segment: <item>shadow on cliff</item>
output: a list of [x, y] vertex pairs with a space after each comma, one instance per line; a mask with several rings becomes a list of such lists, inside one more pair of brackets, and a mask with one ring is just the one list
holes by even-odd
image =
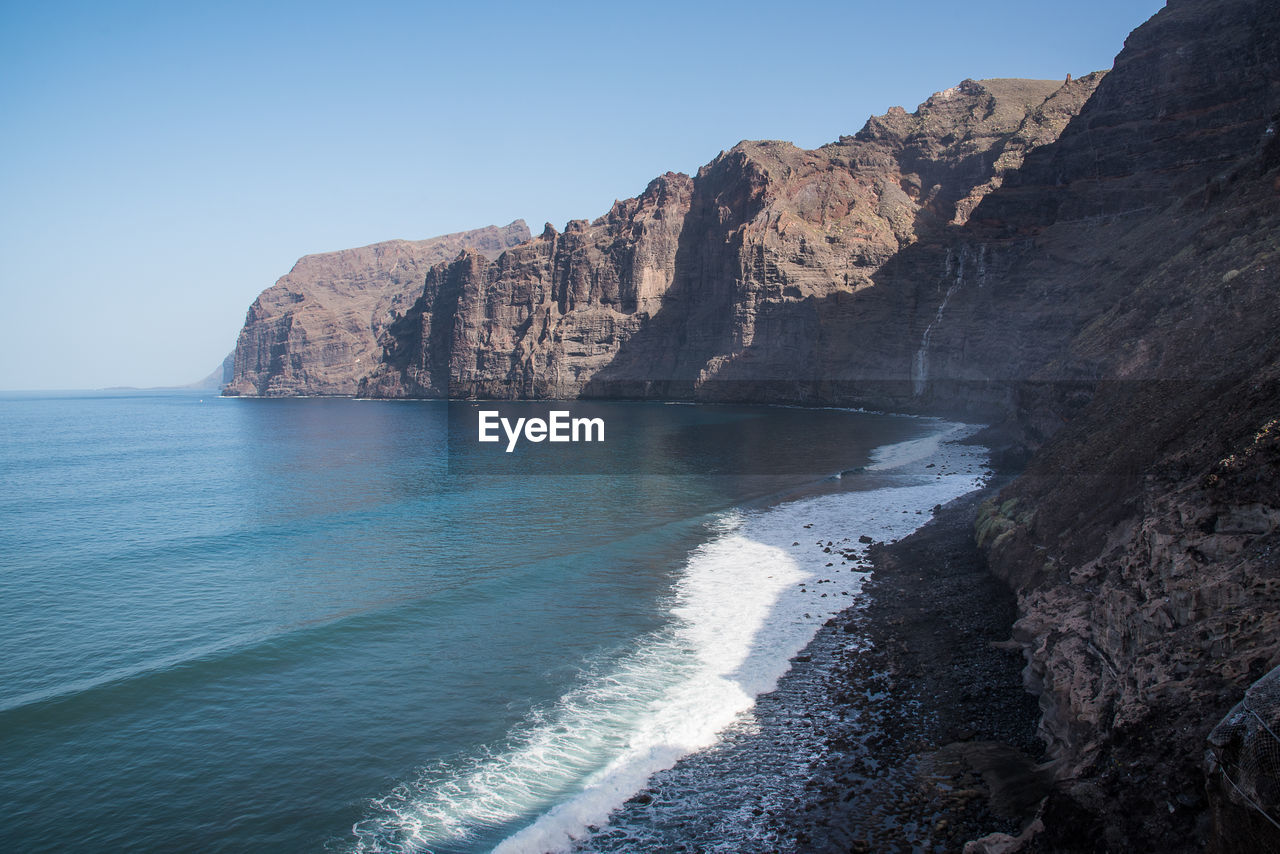
[[[964, 227], [945, 226], [932, 210], [920, 214], [930, 233], [897, 253], [872, 276], [872, 286], [799, 299], [785, 298], [789, 283], [763, 258], [760, 246], [744, 246], [745, 227], [765, 205], [749, 174], [736, 175], [721, 162], [697, 177], [692, 205], [680, 233], [673, 280], [657, 313], [620, 347], [617, 355], [583, 388], [582, 397], [676, 399], [856, 406], [951, 415], [991, 415], [1008, 407], [1008, 388], [992, 379], [1030, 376], [1030, 358], [1015, 368], [990, 369], [995, 355], [974, 350], [971, 331], [984, 340], [999, 317], [997, 288], [986, 289], [990, 250]], [[1051, 350], [1055, 343], [1040, 335], [1036, 355]], [[951, 369], [929, 377], [930, 365], [941, 360]], [[1072, 329], [1063, 327], [1056, 339], [1059, 346]]]
[[[944, 225], [946, 217], [929, 208], [917, 213], [921, 238], [901, 249], [871, 276], [872, 286], [802, 299], [784, 298], [789, 286], [776, 267], [754, 257], [760, 246], [744, 247], [744, 227], [764, 208], [763, 187], [753, 182], [747, 163], [721, 158], [697, 177], [692, 206], [681, 231], [673, 281], [658, 311], [584, 388], [583, 397], [661, 398], [856, 406], [1003, 422], [1012, 442], [1034, 449], [1085, 408], [1097, 383], [1167, 379], [1164, 368], [1135, 375], [1119, 363], [1117, 342], [1095, 342], [1092, 351], [1077, 345], [1086, 327], [1122, 307], [1149, 282], [1150, 274], [1197, 234], [1198, 225], [1183, 216], [1186, 196], [1219, 164], [1239, 155], [1246, 135], [1234, 127], [1217, 143], [1229, 152], [1183, 153], [1184, 167], [1170, 171], [1163, 152], [1154, 175], [1141, 151], [1128, 160], [1100, 162], [1096, 150], [1102, 134], [1111, 133], [1124, 142], [1132, 132], [1114, 104], [1124, 101], [1123, 72], [1098, 87], [1101, 106], [1075, 116], [1056, 142], [1030, 151], [1021, 169], [1006, 173], [1003, 185], [982, 199], [965, 225]], [[945, 200], [953, 205], [972, 181], [963, 181]], [[1100, 126], [1098, 114], [1117, 123], [1112, 131]], [[961, 170], [976, 171], [980, 164], [961, 160]], [[1167, 105], [1152, 103], [1156, 121]], [[1123, 201], [1130, 190], [1138, 194], [1133, 205]]]
[[737, 260], [742, 246], [742, 226], [752, 220], [763, 207], [763, 176], [754, 173], [746, 157], [734, 151], [704, 168], [695, 179], [689, 212], [684, 217], [677, 243], [672, 281], [663, 296], [661, 308], [620, 347], [614, 358], [585, 385], [581, 397], [644, 399], [693, 399], [706, 366], [720, 355], [732, 350], [736, 329], [737, 282], [742, 274]]
[[[946, 414], [978, 408], [1001, 416], [1025, 447], [1039, 449], [1026, 470], [985, 513], [996, 534], [987, 547], [992, 567], [1020, 593], [1029, 657], [1065, 773], [1044, 812], [1043, 850], [1202, 850], [1206, 838], [1204, 738], [1257, 674], [1276, 662], [1276, 469], [1280, 444], [1280, 310], [1275, 299], [1280, 147], [1276, 115], [1280, 18], [1273, 3], [1173, 1], [1135, 33], [1095, 95], [1054, 144], [1038, 149], [978, 206], [968, 223], [908, 245], [880, 268], [864, 290], [740, 307], [729, 285], [714, 304], [727, 315], [749, 309], [758, 317], [749, 337], [722, 336], [682, 365], [687, 387], [640, 390], [657, 395], [865, 405]], [[645, 363], [645, 350], [625, 349], [610, 368], [652, 377], [664, 363]], [[662, 322], [672, 334], [648, 342], [649, 349], [682, 341], [673, 334], [689, 321], [674, 312]], [[623, 390], [602, 384], [587, 393]]]
[[798, 299], [800, 291], [771, 260], [762, 235], [748, 228], [769, 203], [769, 176], [743, 152], [733, 151], [710, 164], [696, 177], [692, 203], [680, 230], [673, 277], [659, 310], [620, 346], [616, 356], [583, 387], [582, 397], [684, 399], [856, 406], [990, 419], [1010, 409], [1009, 382], [1027, 379], [1071, 338], [1080, 322], [1061, 316], [1078, 292], [1049, 295], [1050, 308], [1023, 315], [999, 302], [1010, 288], [991, 274], [997, 267], [1006, 271], [1033, 240], [1018, 234], [994, 251], [988, 244], [996, 238], [947, 224], [957, 204], [989, 177], [996, 152], [980, 152], [948, 164], [946, 175], [927, 169], [926, 181], [942, 192], [915, 211], [916, 239], [878, 268], [870, 286]]

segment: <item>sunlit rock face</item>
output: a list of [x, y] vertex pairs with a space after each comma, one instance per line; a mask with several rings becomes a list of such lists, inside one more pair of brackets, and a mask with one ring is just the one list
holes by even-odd
[[[471, 253], [428, 273], [420, 299], [385, 330], [381, 364], [361, 387], [362, 395], [398, 397], [548, 397], [599, 396], [814, 400], [859, 394], [911, 394], [912, 367], [922, 336], [946, 289], [936, 293], [949, 264], [943, 242], [1031, 151], [1054, 140], [1095, 88], [1101, 74], [1073, 81], [971, 80], [932, 96], [912, 115], [899, 108], [869, 121], [860, 133], [810, 152], [779, 141], [741, 142], [691, 176], [670, 172], [594, 221], [571, 221], [561, 233], [549, 225], [539, 237], [493, 260]], [[928, 245], [911, 273], [876, 279], [885, 264], [916, 244]], [[877, 381], [882, 385], [837, 390], [835, 382]], [[955, 265], [976, 269], [966, 250], [957, 250]]]
[[249, 310], [233, 356], [234, 374], [224, 390], [227, 395], [249, 396], [355, 395], [360, 380], [377, 364], [381, 351], [377, 342], [389, 321], [419, 297], [423, 277], [432, 265], [455, 257], [465, 249], [494, 255], [528, 238], [528, 230], [522, 220], [502, 228], [491, 227], [419, 241], [394, 240], [360, 248], [302, 257], [291, 271], [260, 295]]

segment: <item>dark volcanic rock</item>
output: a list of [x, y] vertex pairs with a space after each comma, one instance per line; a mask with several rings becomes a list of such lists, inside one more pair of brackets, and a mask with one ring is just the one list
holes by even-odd
[[950, 504], [920, 531], [892, 545], [873, 548], [874, 572], [857, 605], [827, 622], [772, 693], [759, 699], [750, 721], [729, 728], [720, 744], [652, 777], [643, 796], [621, 806], [604, 829], [579, 843], [575, 850], [597, 852], [673, 851], [796, 852], [897, 851], [954, 852], [968, 840], [999, 832], [1016, 835], [1033, 819], [1050, 777], [1035, 761], [1042, 748], [1035, 733], [1036, 704], [1020, 685], [1020, 656], [1005, 643], [1015, 604], [1011, 593], [989, 573], [971, 535], [969, 521], [981, 496], [975, 493]]
[[842, 615], [846, 630], [860, 641], [835, 647], [827, 684], [841, 723], [825, 728], [826, 749], [813, 767], [805, 799], [812, 805], [788, 817], [789, 834], [808, 842], [789, 850], [848, 851], [865, 842], [868, 851], [959, 851], [967, 841], [999, 831], [1013, 837], [1035, 818], [1039, 802], [1049, 789], [1051, 773], [1037, 764], [1042, 748], [1035, 735], [1036, 703], [1022, 690], [1017, 653], [1004, 644], [1014, 603], [1008, 591], [987, 573], [984, 561], [969, 534], [969, 522], [980, 496], [975, 493], [950, 504], [918, 532], [894, 544], [872, 549], [875, 571], [864, 590], [865, 604]]
[[[1269, 153], [1280, 92], [1280, 8], [1275, 3], [1175, 1], [1131, 36], [1113, 71], [1055, 145], [1030, 154], [1019, 177], [980, 204], [966, 231], [991, 241], [989, 253], [1022, 252], [992, 290], [1010, 318], [984, 322], [977, 302], [960, 295], [948, 310], [969, 325], [936, 334], [942, 371], [975, 355], [976, 330], [1003, 331], [1011, 374], [1034, 381], [1011, 388], [1011, 431], [1036, 450], [1026, 470], [980, 517], [980, 531], [993, 568], [1018, 591], [1020, 616], [1015, 634], [1027, 647], [1029, 685], [1041, 695], [1042, 728], [1058, 761], [1062, 785], [1046, 806], [1041, 849], [1194, 850], [1209, 840], [1202, 765], [1205, 737], [1253, 680], [1280, 662], [1280, 345], [1275, 287], [1280, 255], [1280, 177]], [[1037, 363], [1024, 361], [1039, 322], [1060, 342]]]
[[1280, 780], [1280, 680], [1280, 668], [1276, 668], [1252, 685], [1243, 698], [1210, 733], [1205, 768], [1219, 852], [1280, 850]]
[[[1007, 460], [1031, 458], [1026, 471], [979, 515], [979, 536], [994, 570], [1016, 590], [1019, 616], [1015, 635], [1028, 656], [1027, 685], [1038, 696], [1058, 783], [1040, 810], [1045, 830], [1028, 844], [1032, 850], [1197, 850], [1212, 842], [1202, 761], [1207, 734], [1254, 680], [1280, 662], [1280, 349], [1276, 276], [1280, 266], [1280, 5], [1253, 0], [1175, 0], [1131, 36], [1114, 69], [1055, 142], [1037, 148], [968, 214], [934, 232], [925, 227], [888, 256], [872, 262], [869, 283], [848, 293], [813, 291], [810, 320], [789, 306], [758, 302], [752, 329], [769, 329], [717, 366], [715, 376], [773, 400], [865, 400], [896, 408], [1003, 413]], [[738, 317], [736, 291], [723, 281], [711, 300], [719, 317]], [[873, 142], [894, 129], [892, 116], [867, 126]], [[871, 233], [866, 257], [889, 242]]]

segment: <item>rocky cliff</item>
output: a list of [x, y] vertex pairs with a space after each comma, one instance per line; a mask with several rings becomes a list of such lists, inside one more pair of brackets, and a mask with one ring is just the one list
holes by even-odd
[[252, 303], [232, 358], [234, 377], [224, 389], [224, 394], [250, 396], [349, 395], [356, 393], [359, 381], [373, 368], [381, 352], [377, 342], [394, 314], [405, 310], [420, 294], [422, 280], [430, 266], [451, 259], [464, 250], [495, 256], [530, 237], [523, 220], [504, 227], [490, 227], [419, 241], [394, 240], [350, 250], [306, 256]]
[[[1233, 802], [1217, 810], [1218, 828], [1210, 829], [1205, 791], [1233, 792], [1235, 767], [1202, 764], [1207, 736], [1253, 681], [1280, 663], [1280, 350], [1276, 285], [1280, 259], [1280, 149], [1275, 138], [1280, 96], [1280, 7], [1271, 2], [1175, 0], [1130, 37], [1113, 70], [1055, 144], [1029, 154], [1021, 170], [981, 204], [958, 237], [1006, 272], [989, 276], [987, 293], [958, 292], [933, 340], [932, 369], [944, 375], [1000, 380], [1009, 399], [1007, 428], [1033, 455], [1023, 475], [983, 510], [978, 528], [993, 569], [1016, 589], [1021, 614], [1014, 631], [1027, 650], [1029, 686], [1038, 693], [1060, 785], [1046, 807], [1042, 850], [1196, 850], [1217, 839], [1222, 850], [1277, 850], [1280, 831], [1262, 817], [1280, 818], [1280, 796], [1273, 788], [1260, 803]], [[1247, 847], [1226, 843], [1236, 822], [1261, 828]], [[1045, 351], [1030, 342], [1039, 331], [1056, 341]], [[972, 346], [979, 337], [1007, 342], [1000, 345]]]
[[234, 350], [227, 355], [219, 366], [203, 379], [185, 386], [185, 388], [214, 391], [220, 391], [234, 381]]
[[[1254, 848], [1280, 850], [1280, 794], [1265, 781], [1245, 780], [1254, 800], [1240, 800], [1229, 760], [1246, 748], [1220, 734], [1219, 761], [1203, 764], [1206, 739], [1254, 681], [1280, 663], [1280, 316], [1275, 294], [1280, 248], [1280, 4], [1267, 0], [1174, 0], [1129, 37], [1111, 72], [1067, 82], [973, 80], [933, 96], [913, 114], [894, 109], [851, 136], [811, 152], [780, 142], [742, 142], [690, 176], [669, 173], [594, 221], [575, 221], [498, 255], [472, 251], [426, 270], [384, 324], [359, 390], [372, 396], [569, 397], [577, 395], [857, 403], [901, 410], [982, 416], [997, 423], [990, 440], [1026, 470], [979, 514], [977, 533], [992, 568], [1018, 595], [1016, 638], [1026, 650], [1028, 688], [1039, 696], [1057, 786], [1043, 807], [1035, 850], [1196, 850], [1214, 841], [1228, 851], [1232, 821], [1249, 825]], [[257, 393], [319, 391], [308, 362], [272, 363], [251, 334], [237, 351], [237, 377], [264, 377]]]
[[1093, 91], [1101, 74], [1069, 82], [1013, 80], [968, 81], [933, 96], [910, 115], [900, 108], [868, 122], [858, 134], [809, 152], [778, 141], [742, 142], [691, 176], [669, 173], [594, 221], [572, 221], [561, 234], [549, 225], [538, 238], [493, 260], [473, 253], [429, 272], [420, 299], [386, 330], [382, 362], [362, 386], [361, 394], [397, 397], [545, 397], [602, 396], [817, 400], [835, 379], [907, 381], [916, 345], [938, 304], [932, 293], [939, 274], [876, 288], [875, 274], [906, 247], [928, 242], [941, 269], [946, 253], [936, 240], [967, 219], [977, 202], [1020, 165], [1027, 153], [1052, 141]]

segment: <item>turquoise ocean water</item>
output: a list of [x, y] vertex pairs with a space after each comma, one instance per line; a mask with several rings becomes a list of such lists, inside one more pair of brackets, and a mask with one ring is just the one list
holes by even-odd
[[[860, 566], [832, 558], [810, 534], [839, 526], [889, 539], [919, 525], [931, 505], [968, 489], [982, 473], [980, 454], [937, 445], [956, 425], [872, 414], [775, 408], [594, 404], [610, 423], [645, 423], [645, 431], [608, 447], [619, 463], [614, 473], [523, 474], [518, 455], [504, 470], [473, 473], [449, 459], [448, 406], [440, 402], [246, 401], [184, 393], [6, 394], [0, 400], [0, 800], [0, 849], [11, 851], [532, 851], [565, 846], [643, 785], [648, 774], [709, 743], [776, 679], [823, 618], [856, 598]], [[747, 435], [752, 456], [766, 448], [778, 466], [766, 473], [703, 467]], [[817, 587], [814, 573], [833, 574], [829, 587]], [[923, 461], [945, 459], [946, 476]]]

